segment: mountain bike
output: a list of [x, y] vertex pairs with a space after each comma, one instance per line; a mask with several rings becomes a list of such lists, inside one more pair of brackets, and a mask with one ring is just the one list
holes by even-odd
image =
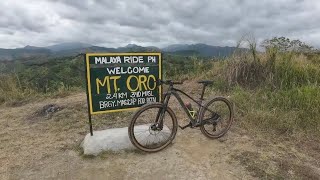
[[[130, 140], [135, 147], [146, 152], [157, 152], [167, 147], [172, 142], [176, 135], [178, 126], [182, 129], [189, 127], [194, 128], [199, 126], [201, 131], [206, 137], [214, 139], [219, 138], [226, 134], [230, 127], [233, 121], [233, 108], [229, 100], [223, 97], [215, 97], [204, 103], [204, 94], [207, 86], [213, 83], [213, 81], [204, 80], [202, 81], [198, 81], [198, 83], [203, 85], [199, 100], [196, 100], [183, 91], [174, 87], [174, 85], [183, 84], [183, 82], [177, 82], [170, 80], [163, 81], [158, 79], [157, 84], [162, 85], [164, 84], [169, 86], [161, 101], [161, 102], [147, 104], [141, 107], [134, 115], [128, 128], [128, 132]], [[176, 116], [172, 109], [168, 105], [169, 101], [172, 95], [176, 98], [190, 120], [189, 124], [182, 126], [178, 125]], [[190, 107], [189, 103], [184, 103], [179, 94], [180, 93], [184, 95], [198, 105], [198, 109], [194, 110]]]

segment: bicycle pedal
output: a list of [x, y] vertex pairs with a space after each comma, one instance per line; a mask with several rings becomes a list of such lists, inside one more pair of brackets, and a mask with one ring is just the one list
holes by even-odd
[[180, 126], [179, 124], [179, 126], [182, 130], [188, 127], [191, 127], [192, 125], [192, 123], [190, 123], [184, 126]]

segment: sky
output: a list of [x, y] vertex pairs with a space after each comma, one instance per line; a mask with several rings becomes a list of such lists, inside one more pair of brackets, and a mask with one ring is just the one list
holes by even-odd
[[198, 0], [171, 0], [165, 1], [153, 0], [54, 0], [0, 0], [0, 48], [14, 48], [28, 45], [37, 46], [46, 46], [66, 42], [80, 42], [107, 47], [118, 47], [132, 43], [144, 46], [153, 46], [164, 47], [170, 44], [184, 44], [203, 43], [220, 46], [234, 46], [244, 36], [254, 37], [258, 43], [265, 39], [269, 39], [275, 36], [284, 36], [293, 39], [298, 39], [317, 48], [320, 48], [320, 0], [314, 0]]

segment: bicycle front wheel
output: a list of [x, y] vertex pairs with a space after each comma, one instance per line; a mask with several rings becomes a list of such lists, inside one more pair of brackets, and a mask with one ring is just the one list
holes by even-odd
[[148, 152], [156, 152], [161, 150], [168, 146], [172, 141], [175, 137], [177, 130], [178, 125], [177, 124], [177, 120], [175, 115], [173, 111], [168, 107], [164, 110], [163, 108], [163, 104], [159, 103], [152, 103], [141, 107], [135, 114], [129, 126], [128, 131], [129, 136], [130, 140], [135, 147], [143, 151]]
[[216, 97], [211, 100], [205, 105], [200, 114], [200, 119], [201, 117], [202, 124], [200, 127], [201, 132], [206, 136], [213, 139], [223, 137], [230, 128], [233, 121], [233, 109], [231, 104], [226, 98], [220, 97]]

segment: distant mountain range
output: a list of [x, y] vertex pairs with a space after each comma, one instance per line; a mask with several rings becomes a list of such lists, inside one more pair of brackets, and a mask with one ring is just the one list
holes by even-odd
[[205, 44], [176, 44], [170, 45], [162, 49], [157, 47], [151, 46], [145, 47], [133, 44], [128, 44], [127, 46], [115, 48], [110, 48], [95, 46], [88, 44], [77, 42], [73, 42], [69, 43], [63, 43], [50, 46], [44, 47], [27, 46], [23, 48], [9, 49], [0, 49], [0, 60], [7, 60], [7, 61], [19, 59], [26, 59], [38, 57], [55, 57], [70, 56], [74, 56], [81, 53], [94, 52], [161, 52], [171, 54], [184, 55], [188, 56], [193, 55], [208, 57], [220, 57], [229, 56], [237, 48], [233, 47], [227, 47], [213, 46]]

